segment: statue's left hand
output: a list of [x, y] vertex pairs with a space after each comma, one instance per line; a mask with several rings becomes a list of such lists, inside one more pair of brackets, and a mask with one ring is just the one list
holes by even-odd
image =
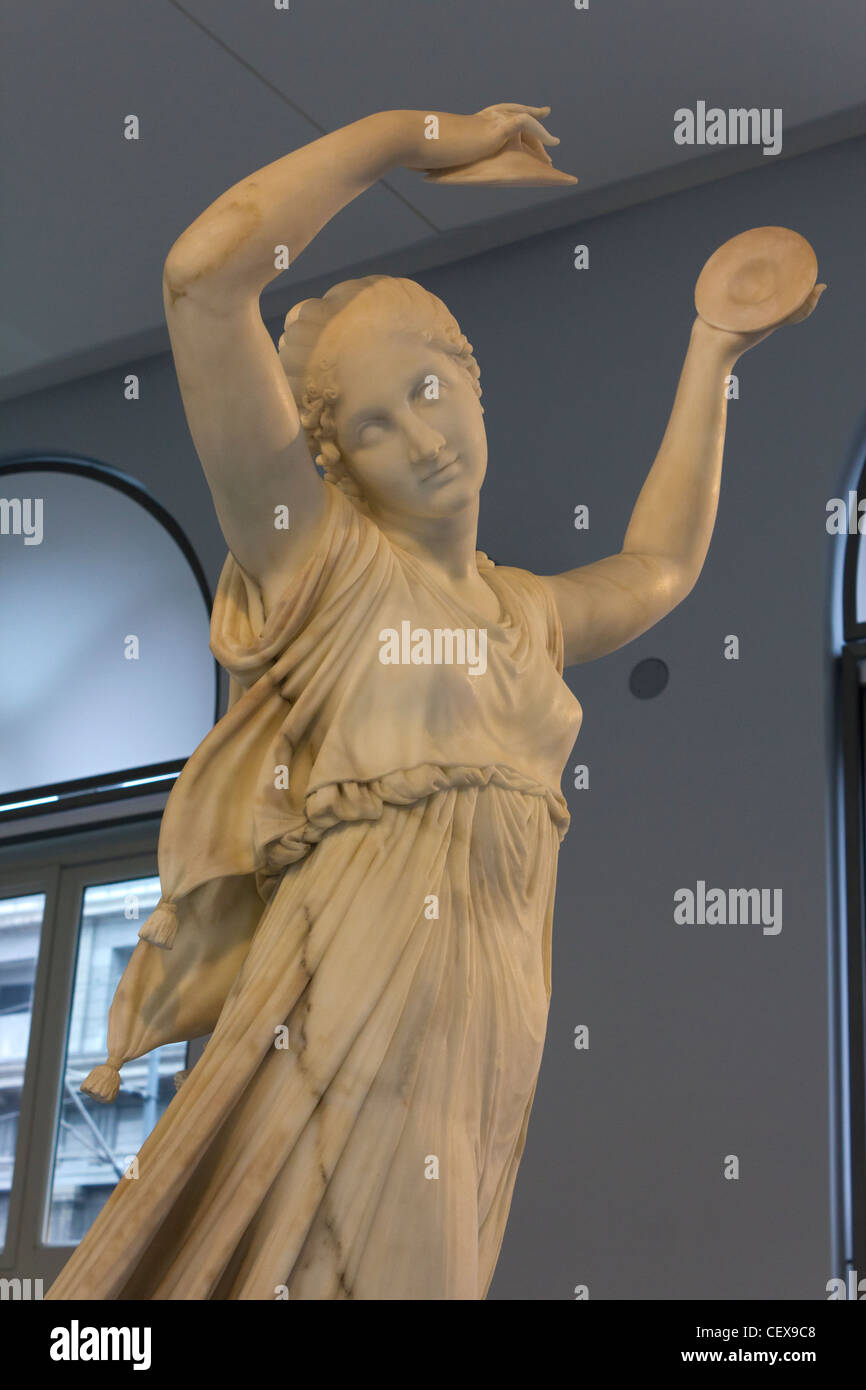
[[802, 305], [794, 311], [782, 322], [770, 328], [754, 332], [734, 332], [709, 325], [702, 318], [697, 321], [703, 325], [702, 329], [708, 336], [712, 336], [729, 347], [733, 355], [737, 357], [766, 338], [778, 328], [786, 325], [799, 323], [810, 316], [827, 286], [825, 282], [816, 285]]

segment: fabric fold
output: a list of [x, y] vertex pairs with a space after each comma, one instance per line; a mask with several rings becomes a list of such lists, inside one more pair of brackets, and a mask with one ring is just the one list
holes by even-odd
[[[544, 1042], [550, 987], [550, 942], [558, 839], [542, 799], [490, 786], [444, 790], [407, 808], [386, 806], [379, 822], [348, 824], [284, 875], [263, 916], [209, 1044], [139, 1153], [137, 1181], [120, 1183], [48, 1295], [49, 1299], [275, 1299], [284, 1286], [292, 1299], [477, 1298], [486, 1294], [501, 1244]], [[509, 844], [526, 835], [533, 839], [533, 857], [488, 858], [491, 844]]]
[[[581, 719], [580, 706], [562, 682], [562, 634], [554, 604], [539, 579], [525, 571], [497, 567], [480, 551], [477, 563], [500, 602], [501, 621], [487, 625], [487, 671], [475, 677], [456, 666], [386, 666], [380, 660], [381, 634], [411, 615], [418, 631], [464, 632], [475, 615], [442, 592], [413, 557], [393, 544], [328, 483], [320, 544], [269, 614], [259, 587], [229, 553], [220, 578], [211, 623], [211, 650], [232, 677], [229, 709], [187, 761], [169, 795], [159, 836], [160, 903], [139, 931], [140, 942], [115, 995], [109, 1018], [109, 1049], [118, 1067], [155, 1047], [211, 1032], [257, 920], [286, 868], [304, 858], [336, 825], [378, 819], [385, 804], [406, 806], [447, 788], [494, 784], [541, 797], [562, 839], [570, 821], [558, 778]], [[97, 1067], [81, 1088], [107, 1103], [119, 1094], [112, 1077]], [[194, 1019], [200, 1033], [190, 1033], [187, 1000], [198, 992], [211, 1006]], [[214, 923], [237, 922], [236, 931], [215, 928]]]

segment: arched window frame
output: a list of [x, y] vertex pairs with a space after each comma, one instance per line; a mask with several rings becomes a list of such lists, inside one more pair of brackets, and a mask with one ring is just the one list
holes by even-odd
[[[15, 828], [15, 841], [27, 840], [44, 832], [39, 818], [50, 814], [56, 819], [58, 812], [77, 812], [76, 829], [83, 824], [82, 814], [86, 812], [86, 823], [93, 825], [100, 807], [106, 808], [112, 803], [132, 801], [161, 792], [167, 793], [187, 760], [179, 759], [127, 768], [111, 773], [25, 788], [0, 796], [0, 832], [5, 830], [2, 841], [9, 844], [13, 823]], [[140, 482], [115, 467], [97, 460], [72, 455], [39, 452], [20, 454], [0, 461], [0, 479], [10, 474], [57, 472], [83, 477], [114, 488], [138, 503], [160, 523], [180, 548], [194, 576], [209, 618], [213, 601], [204, 571], [189, 539], [177, 521]], [[214, 658], [214, 723], [218, 721], [220, 702], [220, 669]]]
[[[832, 1276], [843, 1276], [849, 1284], [849, 1297], [863, 1297], [850, 1287], [866, 1277], [866, 635], [866, 621], [857, 621], [857, 586], [860, 551], [866, 537], [857, 530], [850, 534], [850, 523], [842, 560], [841, 634], [836, 638], [833, 665], [833, 698], [835, 771], [837, 830], [835, 835], [839, 888], [831, 965], [831, 1058], [835, 1148], [833, 1174], [835, 1201], [834, 1237], [837, 1254]], [[854, 515], [859, 521], [861, 499], [866, 499], [866, 460], [863, 456], [854, 494]]]

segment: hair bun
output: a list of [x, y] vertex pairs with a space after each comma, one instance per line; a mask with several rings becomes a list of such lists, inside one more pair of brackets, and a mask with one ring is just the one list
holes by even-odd
[[341, 282], [333, 286], [320, 298], [310, 298], [299, 302], [291, 308], [285, 318], [283, 332], [278, 342], [278, 353], [292, 392], [297, 402], [301, 400], [309, 364], [319, 338], [327, 325], [359, 294], [380, 281], [392, 278], [380, 274]]

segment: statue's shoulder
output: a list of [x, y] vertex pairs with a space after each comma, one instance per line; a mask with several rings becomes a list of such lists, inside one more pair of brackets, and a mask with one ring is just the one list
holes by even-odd
[[476, 558], [479, 571], [485, 572], [499, 584], [521, 599], [525, 607], [531, 611], [542, 614], [546, 621], [549, 616], [551, 597], [543, 576], [538, 575], [531, 571], [517, 566], [497, 564], [484, 552], [476, 551]]

